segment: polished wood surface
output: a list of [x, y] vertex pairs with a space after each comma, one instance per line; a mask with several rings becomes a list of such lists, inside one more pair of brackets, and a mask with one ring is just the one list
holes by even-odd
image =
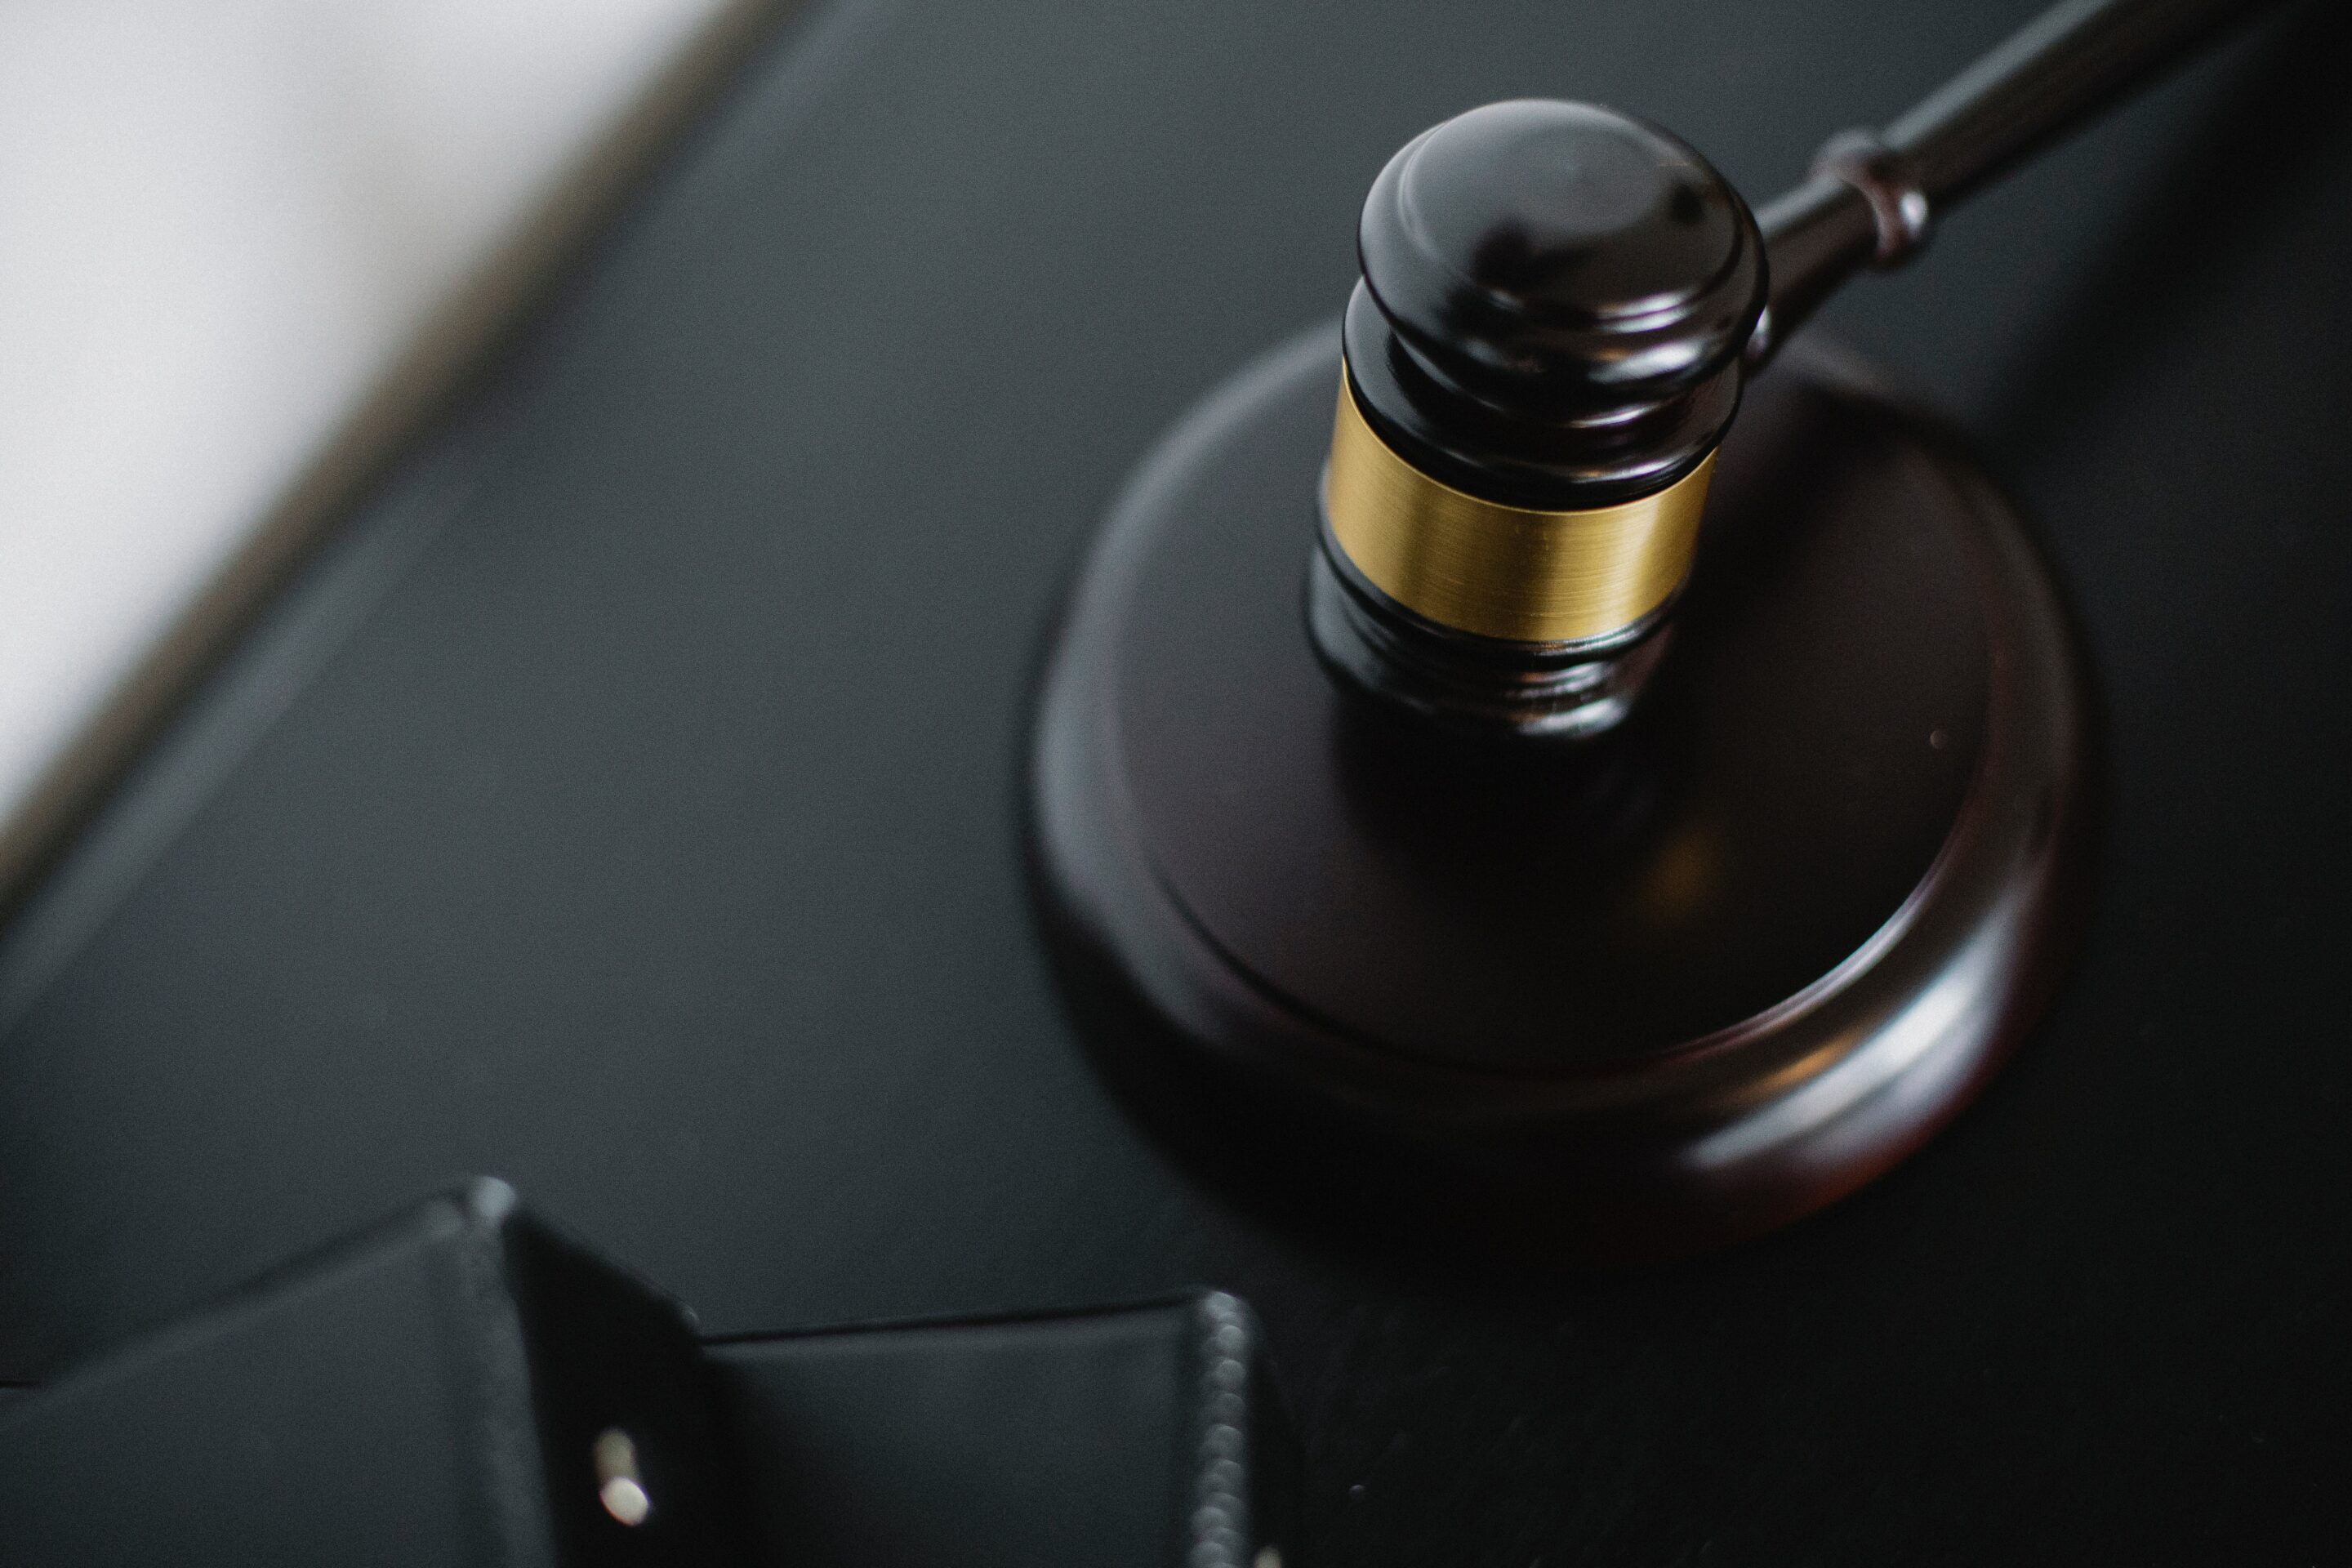
[[1917, 252], [1948, 209], [2130, 93], [2142, 90], [2198, 48], [2267, 10], [2270, 0], [2060, 0], [1879, 132], [1858, 129], [1832, 136], [1821, 149], [1811, 178], [1758, 208], [1771, 279], [1768, 325], [1751, 347], [1750, 363], [1761, 363], [1802, 325], [1831, 294], [1865, 266], [1897, 266]]
[[[1377, 1213], [1396, 1194], [1365, 1172], [1419, 1152], [1476, 1173], [1457, 1225], [1533, 1223], [1528, 1246], [1657, 1256], [1755, 1234], [1854, 1188], [1946, 1121], [2022, 1034], [2073, 942], [2090, 807], [2079, 666], [2042, 567], [2011, 510], [1954, 446], [1816, 354], [1779, 371], [1727, 441], [1701, 568], [1633, 716], [1603, 737], [1566, 743], [1469, 735], [1393, 711], [1328, 678], [1309, 649], [1300, 603], [1314, 548], [1307, 516], [1338, 345], [1327, 331], [1266, 358], [1184, 419], [1139, 471], [1082, 572], [1045, 675], [1033, 766], [1037, 858], [1082, 1005], [1123, 988], [1142, 1017], [1097, 1007], [1088, 1037], [1097, 1053], [1197, 1053], [1199, 1116], [1246, 1123], [1222, 1142], [1279, 1148], [1277, 1186], [1315, 1172]], [[1297, 1143], [1321, 1120], [1403, 1145], [1302, 1160]], [[1278, 1114], [1235, 1103], [1255, 1093], [1282, 1100]]]
[[1489, 500], [1537, 510], [1591, 510], [1651, 495], [1690, 473], [1713, 449], [1738, 403], [1740, 355], [1766, 297], [1762, 244], [1747, 205], [1699, 153], [1670, 133], [1603, 106], [1540, 98], [1479, 105], [1421, 133], [1395, 153], [1371, 184], [1356, 232], [1363, 280], [1347, 302], [1344, 353], [1359, 401], [1380, 437], [1423, 473]]

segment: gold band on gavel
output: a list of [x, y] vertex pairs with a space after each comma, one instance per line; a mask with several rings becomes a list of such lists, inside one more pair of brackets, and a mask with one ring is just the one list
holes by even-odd
[[1389, 447], [1366, 422], [1344, 368], [1326, 485], [1326, 511], [1333, 538], [1363, 576], [1396, 602], [1439, 625], [1499, 639], [1549, 643], [1586, 641], [1630, 627], [1664, 605], [1688, 574], [1715, 458], [1711, 454], [1692, 472], [1651, 497], [1584, 511], [1528, 510], [1483, 500], [1426, 476]]

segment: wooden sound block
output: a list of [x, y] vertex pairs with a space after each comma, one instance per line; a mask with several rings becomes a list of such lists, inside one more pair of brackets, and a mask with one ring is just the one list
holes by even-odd
[[1141, 467], [1077, 578], [1041, 690], [1033, 762], [1034, 865], [1062, 963], [1098, 1056], [1152, 1123], [1286, 1184], [1307, 1173], [1351, 1206], [1417, 1206], [1437, 1220], [1603, 1255], [1675, 1253], [1743, 1238], [1805, 1214], [1885, 1171], [1953, 1115], [2021, 1037], [2073, 935], [2087, 815], [2084, 707], [2078, 658], [2043, 565], [2011, 507], [1947, 435], [1829, 353], [1796, 351], [1757, 387], [1724, 449], [1700, 561], [1647, 695], [1617, 731], [1578, 742], [1454, 733], [1343, 690], [1316, 661], [1306, 628], [1318, 487], [1339, 371], [1337, 332], [1324, 330], [1276, 352], [1203, 402]]

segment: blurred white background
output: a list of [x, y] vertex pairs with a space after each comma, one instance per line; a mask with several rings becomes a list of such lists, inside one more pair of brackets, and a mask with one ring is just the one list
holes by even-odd
[[5, 824], [43, 768], [264, 513], [442, 297], [719, 11], [725, 0], [0, 0], [0, 824]]

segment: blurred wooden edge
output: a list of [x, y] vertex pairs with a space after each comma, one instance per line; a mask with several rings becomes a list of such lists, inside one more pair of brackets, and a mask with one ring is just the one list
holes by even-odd
[[44, 769], [0, 829], [0, 928], [5, 928], [190, 694], [215, 667], [335, 523], [382, 479], [400, 454], [474, 387], [660, 163], [663, 153], [712, 105], [755, 47], [801, 5], [800, 0], [727, 0], [603, 133], [589, 143], [550, 190], [435, 307], [409, 342], [222, 565]]

